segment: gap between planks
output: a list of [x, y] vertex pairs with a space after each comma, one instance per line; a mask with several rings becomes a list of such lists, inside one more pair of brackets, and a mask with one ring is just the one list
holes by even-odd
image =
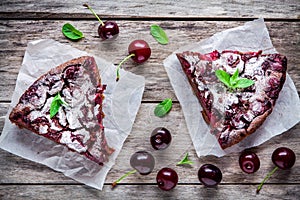
[[[106, 20], [110, 19], [117, 20], [142, 21], [152, 21], [156, 20], [165, 21], [246, 21], [251, 21], [260, 18], [259, 16], [257, 17], [216, 17], [194, 16], [138, 16], [116, 15], [118, 16], [112, 15], [103, 15], [101, 19]], [[75, 13], [71, 14], [67, 13], [62, 13], [58, 14], [43, 12], [25, 12], [27, 13], [19, 12], [12, 13], [10, 12], [0, 12], [0, 20], [69, 20], [73, 21], [84, 20], [90, 21], [89, 20], [95, 21], [95, 17], [88, 14]], [[300, 22], [300, 18], [264, 18], [264, 21], [269, 22]], [[21, 14], [23, 15], [18, 15], [17, 13]], [[25, 13], [25, 17], [23, 17], [24, 15]]]
[[[255, 186], [261, 184], [258, 182], [256, 183], [220, 183], [219, 182], [218, 187], [225, 186], [244, 185], [246, 186], [248, 185]], [[124, 185], [157, 185], [157, 183], [118, 183], [119, 186]], [[300, 183], [271, 183], [265, 182], [264, 185], [296, 185], [300, 185]], [[177, 185], [186, 186], [195, 186], [199, 185], [205, 187], [202, 183], [198, 182], [200, 183], [177, 183]], [[111, 183], [104, 183], [104, 185], [111, 185]], [[37, 185], [39, 185], [38, 182]], [[76, 184], [77, 183], [73, 184], [76, 185]], [[62, 183], [61, 185], [63, 185]], [[80, 183], [79, 185], [81, 185]]]
[[[44, 186], [54, 186], [65, 185], [72, 186], [70, 185], [79, 186], [83, 186], [86, 184], [78, 183], [0, 183], [0, 186]], [[142, 183], [118, 183], [117, 187], [118, 186], [123, 186], [121, 185], [127, 186], [125, 185], [130, 186], [137, 185], [135, 186], [144, 185], [148, 185], [150, 186], [157, 185], [157, 183], [144, 183], [140, 182]], [[219, 183], [218, 186], [222, 186], [222, 185], [226, 186], [243, 185], [251, 185], [253, 186], [261, 184], [257, 182], [258, 183]], [[263, 184], [266, 185], [300, 185], [300, 183], [269, 183], [267, 182]], [[205, 186], [203, 184], [199, 182], [200, 183], [177, 183], [177, 185], [187, 186], [191, 185], [195, 186], [197, 185], [201, 185]], [[104, 183], [104, 185], [111, 185], [111, 183]]]

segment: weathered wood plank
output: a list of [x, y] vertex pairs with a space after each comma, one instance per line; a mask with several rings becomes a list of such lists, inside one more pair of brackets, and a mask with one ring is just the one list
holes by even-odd
[[[182, 1], [180, 0], [159, 0], [153, 1], [135, 0], [127, 1], [95, 1], [89, 2], [91, 7], [101, 16], [105, 18], [134, 18], [157, 17], [178, 17], [187, 18], [191, 17], [208, 18], [220, 17], [225, 18], [237, 18], [254, 17], [294, 19], [299, 19], [299, 11], [300, 7], [298, 0], [288, 0], [284, 1], [276, 0], [270, 0], [260, 1], [256, 0], [252, 1], [238, 0], [239, 1], [231, 0], [232, 1], [224, 0], [199, 1], [189, 0]], [[88, 2], [84, 0], [75, 1], [42, 0], [37, 3], [33, 0], [15, 0], [11, 1], [7, 0], [2, 0], [0, 6], [0, 18], [84, 18], [94, 18], [89, 11], [82, 6], [82, 4]]]
[[[245, 22], [225, 22], [203, 21], [186, 22], [182, 21], [169, 21], [165, 22], [153, 21], [135, 22], [137, 21], [117, 21], [120, 25], [120, 36], [114, 41], [101, 41], [97, 35], [97, 22], [89, 21], [72, 21], [71, 23], [85, 34], [85, 38], [78, 42], [72, 42], [68, 40], [62, 35], [61, 30], [63, 24], [71, 21], [30, 21], [13, 21], [0, 21], [0, 42], [1, 46], [0, 55], [1, 62], [0, 69], [2, 80], [0, 83], [0, 101], [9, 101], [11, 98], [18, 72], [23, 58], [27, 43], [33, 40], [50, 38], [88, 52], [94, 55], [102, 57], [116, 64], [120, 62], [127, 54], [127, 49], [130, 41], [138, 38], [142, 38], [149, 42], [152, 49], [152, 56], [145, 64], [137, 65], [130, 61], [126, 62], [123, 68], [137, 74], [145, 76], [146, 80], [146, 86], [143, 101], [161, 100], [170, 97], [177, 100], [163, 66], [163, 60], [174, 51], [182, 46], [197, 42], [210, 36], [217, 32], [241, 25]], [[268, 27], [272, 41], [277, 50], [288, 57], [289, 66], [288, 71], [295, 83], [298, 91], [300, 91], [300, 76], [299, 72], [300, 66], [300, 39], [299, 34], [300, 30], [300, 26], [299, 22], [266, 22]], [[155, 23], [160, 24], [166, 31], [170, 39], [170, 43], [165, 46], [158, 44], [152, 37], [149, 32], [149, 26]]]
[[[146, 150], [150, 152], [155, 156], [156, 164], [154, 172], [147, 176], [138, 175], [130, 176], [122, 182], [125, 183], [153, 183], [157, 172], [162, 168], [167, 166], [173, 168], [177, 171], [180, 178], [180, 183], [198, 183], [197, 172], [201, 165], [207, 163], [211, 163], [219, 166], [223, 173], [223, 178], [222, 183], [230, 184], [245, 183], [259, 183], [263, 178], [273, 167], [271, 156], [274, 149], [280, 146], [286, 146], [294, 149], [297, 157], [300, 155], [297, 150], [300, 142], [298, 135], [300, 128], [300, 123], [287, 132], [270, 140], [264, 144], [252, 150], [258, 153], [261, 161], [261, 166], [259, 171], [253, 175], [247, 175], [240, 170], [238, 163], [238, 153], [230, 154], [222, 158], [218, 158], [211, 156], [201, 158], [197, 158], [191, 139], [188, 133], [187, 129], [180, 105], [176, 103], [169, 114], [163, 118], [154, 117], [153, 111], [156, 104], [149, 103], [145, 103], [141, 106], [131, 133], [126, 140], [122, 149], [116, 161], [116, 163], [107, 176], [106, 183], [111, 183], [127, 172], [131, 170], [129, 163], [130, 156], [136, 151], [141, 150]], [[0, 166], [0, 184], [7, 183], [60, 183], [67, 184], [76, 182], [42, 165], [20, 158], [0, 149], [0, 163], [5, 163]], [[160, 126], [168, 128], [171, 132], [173, 137], [171, 145], [165, 151], [155, 151], [151, 146], [149, 141], [152, 130]], [[272, 183], [295, 183], [300, 184], [300, 162], [297, 161], [295, 165], [291, 170], [283, 171], [279, 171], [267, 182]], [[178, 161], [182, 158], [185, 152], [190, 152], [190, 157], [195, 163], [192, 167], [175, 166]], [[0, 104], [0, 111], [5, 113], [0, 113], [0, 116], [5, 115], [8, 104]], [[3, 118], [0, 119], [1, 125], [0, 130], [2, 130]]]
[[[141, 184], [139, 185], [122, 185], [111, 193], [109, 185], [105, 186], [103, 193], [82, 185], [42, 165], [20, 158], [0, 149], [0, 166], [0, 199], [20, 199], [36, 197], [42, 199], [46, 197], [58, 199], [56, 197], [80, 199], [84, 197], [110, 199], [117, 199], [124, 196], [132, 199], [141, 195], [151, 198], [191, 198], [197, 196], [204, 198], [240, 198], [242, 193], [247, 198], [258, 198], [255, 194], [255, 188], [267, 172], [271, 170], [273, 166], [270, 157], [275, 147], [286, 146], [298, 150], [300, 123], [286, 133], [273, 139], [254, 149], [261, 159], [261, 168], [255, 175], [248, 175], [241, 172], [238, 165], [238, 154], [231, 154], [222, 158], [217, 158], [210, 156], [201, 159], [197, 158], [187, 131], [180, 105], [176, 102], [171, 113], [163, 119], [157, 118], [153, 115], [154, 103], [144, 103], [150, 101], [158, 101], [164, 98], [170, 97], [176, 100], [175, 96], [162, 65], [162, 61], [173, 51], [181, 46], [198, 41], [210, 36], [216, 32], [243, 24], [243, 22], [221, 22], [205, 21], [189, 22], [175, 21], [161, 22], [155, 21], [141, 22], [121, 20], [118, 22], [123, 31], [115, 42], [100, 42], [96, 35], [97, 22], [85, 21], [76, 21], [72, 22], [86, 34], [86, 38], [76, 43], [66, 40], [60, 32], [61, 26], [67, 21], [27, 21], [0, 21], [0, 43], [3, 47], [0, 51], [1, 65], [0, 69], [2, 80], [0, 84], [1, 101], [9, 102], [14, 88], [15, 82], [25, 49], [28, 41], [43, 38], [51, 38], [108, 59], [117, 64], [126, 55], [126, 51], [129, 41], [139, 37], [148, 40], [153, 50], [152, 57], [147, 63], [137, 66], [129, 62], [123, 67], [127, 70], [146, 77], [146, 88], [141, 108], [139, 112], [131, 134], [126, 141], [115, 165], [110, 172], [106, 180], [107, 184], [115, 180], [130, 169], [128, 161], [132, 153], [137, 150], [147, 150], [153, 153], [157, 161], [155, 171], [147, 176], [131, 176], [124, 180], [124, 184]], [[290, 65], [289, 72], [296, 84], [298, 91], [300, 90], [300, 79], [298, 71], [300, 66], [299, 36], [299, 22], [267, 22], [273, 43], [278, 51], [288, 56]], [[300, 174], [300, 163], [297, 161], [294, 167], [287, 171], [279, 171], [271, 178], [259, 197], [263, 199], [275, 198], [282, 199], [298, 199]], [[223, 173], [223, 181], [217, 190], [200, 187], [197, 175], [198, 168], [205, 163], [211, 163], [219, 166]], [[163, 193], [154, 185], [156, 173], [159, 169], [166, 166], [175, 168], [180, 178], [180, 184], [173, 192]], [[152, 130], [158, 126], [164, 126], [170, 129], [173, 134], [173, 141], [170, 147], [164, 151], [154, 151], [150, 146], [149, 137]], [[158, 45], [149, 34], [149, 26], [153, 23], [158, 23], [165, 28], [171, 40], [170, 45], [164, 46]], [[197, 162], [191, 167], [176, 167], [175, 164], [187, 150], [190, 154], [191, 159]], [[7, 113], [8, 103], [0, 103], [0, 130], [2, 130], [4, 122], [3, 116]], [[140, 191], [138, 196], [132, 191]], [[298, 158], [300, 153], [296, 151]]]
[[[0, 185], [0, 197], [2, 200], [19, 199], [38, 199], [42, 200], [45, 199], [49, 200], [64, 199], [142, 199], [140, 198], [147, 199], [263, 199], [261, 200], [278, 199], [282, 200], [285, 199], [294, 200], [299, 199], [300, 188], [299, 185], [270, 185], [266, 184], [258, 195], [255, 192], [257, 185], [220, 185], [216, 188], [206, 188], [201, 185], [178, 185], [172, 190], [167, 192], [161, 190], [155, 185], [123, 185], [113, 190], [107, 185], [104, 186], [103, 191], [98, 191], [87, 186], [75, 185], [21, 185], [17, 186], [13, 185]], [[137, 193], [132, 191], [139, 191]]]
[[[176, 0], [166, 0], [146, 1], [142, 0], [120, 1], [94, 1], [89, 3], [103, 19], [116, 19], [121, 31], [119, 37], [114, 41], [101, 42], [96, 34], [98, 23], [90, 11], [82, 6], [85, 0], [72, 1], [42, 0], [37, 2], [32, 0], [2, 0], [0, 4], [0, 74], [1, 78], [0, 87], [0, 130], [3, 130], [4, 120], [14, 88], [19, 69], [22, 61], [27, 43], [32, 40], [50, 38], [104, 58], [116, 64], [120, 62], [126, 55], [129, 42], [135, 39], [140, 38], [147, 40], [152, 48], [152, 56], [145, 64], [136, 65], [129, 61], [124, 65], [124, 69], [146, 77], [146, 86], [141, 107], [139, 111], [133, 128], [115, 164], [109, 173], [103, 191], [99, 191], [78, 183], [47, 167], [16, 156], [0, 149], [0, 199], [139, 199], [143, 198], [150, 199], [212, 199], [300, 199], [300, 163], [298, 159], [291, 170], [279, 170], [270, 178], [259, 195], [255, 194], [256, 187], [266, 174], [274, 167], [270, 158], [274, 149], [280, 146], [286, 146], [295, 150], [297, 158], [299, 158], [299, 137], [300, 123], [282, 135], [273, 138], [264, 144], [253, 149], [261, 159], [261, 166], [259, 171], [251, 175], [243, 173], [238, 166], [238, 153], [228, 155], [222, 158], [217, 158], [210, 156], [198, 159], [187, 130], [180, 104], [176, 102], [171, 112], [165, 118], [158, 118], [153, 115], [153, 110], [156, 102], [168, 97], [177, 100], [162, 64], [163, 60], [172, 52], [182, 46], [196, 42], [208, 37], [217, 32], [240, 25], [253, 18], [262, 17], [266, 19], [272, 41], [277, 50], [288, 57], [289, 66], [288, 71], [295, 83], [300, 95], [300, 20], [300, 5], [298, 0], [270, 0], [262, 1], [256, 0], [248, 1], [222, 0], [202, 1], [188, 0], [184, 1]], [[138, 150], [146, 150], [152, 152], [156, 160], [156, 166], [153, 172], [147, 176], [136, 175], [130, 176], [122, 182], [123, 184], [112, 190], [109, 184], [131, 169], [129, 162], [130, 155]], [[211, 163], [219, 166], [223, 173], [222, 183], [217, 188], [205, 188], [199, 182], [197, 176], [198, 168], [205, 163]], [[155, 183], [155, 177], [158, 170], [166, 166], [174, 168], [179, 176], [179, 184], [174, 190], [167, 192], [160, 191]], [[166, 126], [174, 136], [171, 146], [163, 151], [154, 151], [150, 145], [149, 138], [152, 130], [158, 126]], [[83, 31], [86, 37], [78, 42], [72, 42], [66, 39], [61, 33], [61, 27], [65, 22], [70, 22]], [[160, 24], [166, 31], [170, 39], [170, 44], [163, 46], [159, 45], [149, 34], [149, 26], [154, 23]], [[195, 164], [190, 167], [175, 166], [176, 162], [180, 160], [187, 150]]]

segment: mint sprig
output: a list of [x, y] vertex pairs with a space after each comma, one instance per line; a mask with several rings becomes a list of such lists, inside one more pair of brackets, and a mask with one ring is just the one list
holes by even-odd
[[59, 110], [62, 105], [68, 106], [68, 105], [61, 97], [59, 93], [57, 93], [55, 97], [53, 99], [50, 106], [50, 118], [52, 118], [57, 114]]
[[194, 163], [193, 161], [189, 160], [188, 155], [189, 157], [188, 153], [186, 153], [184, 158], [180, 161], [176, 164], [178, 165], [181, 165], [190, 164], [190, 165]]
[[219, 80], [227, 86], [230, 90], [234, 90], [238, 88], [246, 88], [254, 84], [255, 83], [253, 80], [245, 78], [240, 78], [239, 76], [239, 72], [237, 68], [236, 70], [232, 76], [225, 71], [220, 69], [219, 69], [215, 71], [215, 74]]
[[164, 100], [159, 104], [155, 107], [154, 114], [159, 117], [163, 117], [164, 116], [171, 110], [172, 106], [172, 99], [168, 98]]

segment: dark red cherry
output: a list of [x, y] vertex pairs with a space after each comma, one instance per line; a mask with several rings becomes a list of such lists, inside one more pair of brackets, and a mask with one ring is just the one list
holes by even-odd
[[119, 28], [116, 22], [110, 21], [105, 21], [104, 24], [105, 25], [101, 24], [100, 24], [98, 28], [98, 33], [101, 38], [105, 40], [108, 39], [113, 39], [117, 37], [119, 33]]
[[147, 175], [151, 173], [154, 168], [155, 164], [155, 160], [151, 153], [150, 153], [146, 151], [138, 151], [133, 154], [130, 159], [130, 165], [135, 169], [142, 175]]
[[142, 63], [149, 59], [149, 58], [151, 54], [151, 50], [147, 42], [143, 40], [135, 40], [131, 42], [128, 48], [129, 55], [130, 54], [134, 56], [130, 57], [137, 63]]
[[260, 167], [260, 161], [258, 157], [255, 153], [246, 151], [242, 152], [242, 153], [239, 158], [239, 164], [241, 169], [245, 172], [249, 174], [256, 172]]
[[208, 187], [212, 187], [217, 185], [221, 182], [222, 178], [222, 173], [219, 168], [214, 165], [210, 164], [206, 164], [201, 166], [198, 172], [198, 177], [200, 182], [204, 184], [204, 185]]
[[278, 169], [284, 169], [282, 170], [289, 169], [295, 164], [296, 157], [294, 151], [286, 147], [280, 147], [276, 149], [275, 149], [273, 153], [272, 154], [272, 160], [275, 165], [276, 165], [274, 169], [266, 175], [266, 176], [260, 184], [257, 189], [256, 191], [258, 194], [264, 184]]
[[290, 149], [286, 147], [279, 147], [273, 152], [272, 156], [272, 160], [275, 165], [281, 169], [288, 169], [292, 167], [295, 163], [296, 157], [294, 152]]
[[175, 170], [174, 170], [170, 168], [162, 168], [158, 173], [156, 179], [157, 183], [159, 188], [165, 191], [168, 191], [172, 189], [177, 185], [178, 181], [178, 176]]
[[128, 49], [129, 55], [121, 61], [117, 67], [117, 74], [116, 81], [118, 81], [120, 77], [120, 69], [123, 63], [127, 61], [130, 57], [134, 62], [141, 64], [139, 63], [142, 63], [149, 59], [149, 58], [151, 54], [151, 50], [147, 42], [143, 40], [134, 40], [129, 44]]
[[152, 132], [150, 139], [151, 144], [153, 148], [157, 150], [161, 150], [165, 149], [170, 145], [172, 138], [170, 132], [165, 128], [163, 127], [159, 127], [155, 129]]
[[95, 12], [89, 5], [85, 3], [83, 6], [89, 9], [98, 20], [100, 24], [98, 28], [98, 35], [104, 40], [109, 39], [113, 39], [117, 37], [119, 33], [119, 28], [116, 22], [111, 21], [107, 21], [103, 22], [98, 16]]

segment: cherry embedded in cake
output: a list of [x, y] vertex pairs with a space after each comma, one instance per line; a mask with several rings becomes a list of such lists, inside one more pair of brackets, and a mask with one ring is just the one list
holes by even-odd
[[287, 60], [285, 56], [276, 53], [272, 54], [262, 54], [262, 51], [254, 52], [242, 52], [230, 50], [225, 50], [221, 52], [215, 51], [207, 54], [203, 54], [196, 52], [184, 52], [176, 54], [180, 62], [182, 68], [188, 79], [194, 93], [198, 99], [202, 109], [202, 115], [207, 124], [210, 125], [211, 133], [216, 136], [222, 149], [225, 149], [233, 145], [238, 143], [257, 130], [271, 113], [285, 81], [287, 68]]
[[114, 149], [108, 146], [103, 127], [102, 122], [104, 115], [102, 111], [102, 104], [104, 97], [104, 91], [107, 85], [102, 85], [97, 65], [93, 57], [87, 56], [83, 56], [71, 60], [54, 68], [36, 80], [25, 92], [20, 98], [18, 104], [15, 106], [10, 114], [9, 119], [18, 126], [29, 130], [37, 134], [45, 137], [55, 142], [66, 146], [71, 150], [84, 155], [91, 160], [101, 165], [109, 160], [109, 156], [114, 152]]

